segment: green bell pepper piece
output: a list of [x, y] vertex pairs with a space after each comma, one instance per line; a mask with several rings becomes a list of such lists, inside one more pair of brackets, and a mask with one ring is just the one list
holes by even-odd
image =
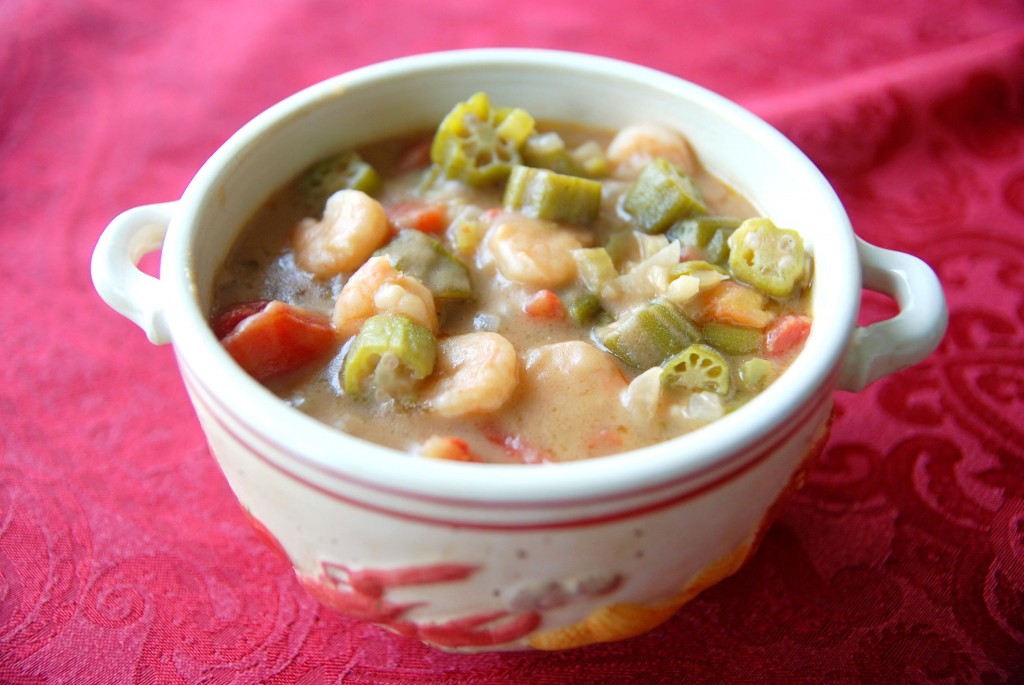
[[687, 346], [701, 339], [701, 333], [695, 324], [671, 303], [656, 301], [630, 313], [609, 325], [594, 332], [601, 344], [613, 354], [627, 364], [641, 371], [658, 366], [668, 358]]
[[420, 231], [409, 229], [402, 231], [386, 245], [379, 249], [373, 254], [387, 256], [396, 269], [416, 278], [430, 290], [435, 299], [442, 302], [465, 300], [472, 298], [472, 285], [468, 268], [457, 258], [448, 251], [440, 241]]
[[622, 209], [631, 216], [638, 229], [646, 233], [664, 233], [680, 218], [697, 214], [705, 214], [707, 210], [698, 188], [691, 177], [664, 158], [656, 158], [644, 166], [637, 178], [623, 196]]

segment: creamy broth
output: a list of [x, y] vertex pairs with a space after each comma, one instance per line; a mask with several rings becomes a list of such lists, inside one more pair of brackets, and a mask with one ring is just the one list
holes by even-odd
[[[361, 392], [347, 392], [343, 374], [357, 336], [341, 333], [338, 299], [360, 279], [352, 275], [370, 261], [324, 276], [302, 269], [309, 243], [296, 242], [297, 225], [319, 221], [324, 208], [309, 206], [307, 177], [300, 177], [271, 197], [248, 224], [215, 281], [214, 311], [226, 313], [246, 302], [277, 300], [333, 319], [333, 336], [312, 359], [259, 379], [289, 405], [347, 433], [415, 455], [486, 462], [545, 463], [596, 457], [654, 444], [702, 426], [746, 402], [782, 372], [799, 351], [808, 327], [810, 258], [799, 253], [801, 272], [791, 293], [767, 294], [747, 283], [722, 254], [722, 240], [741, 231], [742, 220], [758, 217], [756, 208], [700, 166], [684, 142], [675, 167], [694, 183], [703, 210], [674, 217], [668, 230], [638, 231], [624, 205], [651, 157], [662, 157], [664, 142], [640, 126], [637, 140], [623, 142], [620, 133], [555, 122], [538, 122], [535, 132], [555, 132], [576, 156], [598, 166], [592, 177], [601, 187], [596, 216], [584, 225], [534, 217], [535, 207], [503, 208], [504, 181], [475, 186], [463, 180], [446, 178], [425, 154], [435, 131], [399, 137], [358, 149], [358, 157], [374, 169], [380, 181], [369, 194], [389, 216], [387, 233], [374, 248], [385, 247], [398, 233], [406, 206], [441, 208], [440, 224], [429, 225], [430, 235], [467, 269], [472, 297], [451, 301], [435, 296], [430, 324], [438, 355], [431, 372], [423, 379], [400, 379], [393, 388], [379, 365]], [[677, 356], [693, 344], [708, 358], [692, 357], [694, 363], [724, 364], [726, 390], [712, 378], [706, 387], [691, 387], [693, 372], [672, 375], [665, 367], [688, 368]], [[729, 217], [715, 244], [702, 245], [685, 218]], [[651, 328], [627, 329], [626, 322], [654, 302], [660, 305]], [[407, 304], [419, 287], [403, 275], [388, 286]], [[615, 269], [595, 285], [592, 272], [607, 254]], [[664, 313], [682, 319], [686, 333], [665, 333]], [[777, 235], [772, 227], [746, 240], [752, 248]], [[649, 340], [672, 339], [650, 358]], [[221, 330], [226, 343], [237, 333]]]

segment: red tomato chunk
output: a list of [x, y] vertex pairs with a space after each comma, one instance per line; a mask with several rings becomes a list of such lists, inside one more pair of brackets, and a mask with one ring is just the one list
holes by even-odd
[[212, 329], [217, 338], [221, 340], [234, 330], [243, 320], [260, 312], [269, 304], [271, 300], [256, 300], [234, 306], [218, 314], [213, 320], [211, 324]]
[[428, 203], [415, 200], [410, 200], [396, 205], [388, 209], [389, 221], [396, 230], [407, 229], [413, 229], [429, 234], [436, 234], [443, 233], [448, 226], [447, 211], [446, 205], [439, 203]]
[[537, 292], [525, 303], [524, 308], [525, 313], [534, 318], [545, 319], [558, 319], [564, 316], [565, 311], [560, 299], [556, 294], [549, 290], [544, 289]]
[[801, 315], [786, 315], [775, 321], [768, 330], [765, 337], [765, 351], [770, 356], [780, 356], [802, 345], [806, 340], [809, 334], [811, 326], [811, 318]]
[[323, 356], [337, 344], [337, 337], [328, 317], [323, 314], [275, 300], [244, 303], [232, 308], [216, 317], [213, 327], [226, 350], [242, 368], [258, 380], [264, 380], [297, 369]]

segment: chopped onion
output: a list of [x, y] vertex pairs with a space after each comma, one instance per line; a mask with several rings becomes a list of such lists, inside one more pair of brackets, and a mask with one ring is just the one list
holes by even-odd
[[473, 327], [475, 331], [496, 332], [499, 330], [501, 321], [497, 315], [480, 311], [473, 319]]
[[654, 367], [642, 373], [633, 380], [622, 393], [621, 398], [623, 406], [637, 422], [648, 422], [654, 419], [660, 401], [661, 387], [660, 377], [662, 370], [658, 367]]
[[717, 393], [704, 391], [693, 393], [690, 397], [684, 412], [688, 419], [702, 423], [708, 423], [717, 419], [724, 415], [724, 407], [720, 397]]

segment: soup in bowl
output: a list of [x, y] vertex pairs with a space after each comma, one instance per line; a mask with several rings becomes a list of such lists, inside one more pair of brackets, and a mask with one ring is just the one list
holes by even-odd
[[782, 374], [799, 352], [811, 328], [809, 280], [814, 266], [798, 232], [776, 226], [700, 164], [683, 134], [662, 124], [639, 123], [614, 131], [536, 120], [524, 109], [493, 104], [483, 92], [455, 105], [436, 128], [328, 155], [275, 194], [249, 223], [215, 279], [212, 328], [236, 362], [292, 406], [352, 435], [425, 457], [489, 463], [539, 464], [584, 459], [637, 449], [692, 431], [742, 406]]
[[[142, 327], [154, 343], [170, 343], [209, 445], [254, 529], [292, 564], [302, 585], [330, 608], [448, 650], [561, 649], [636, 636], [661, 624], [699, 592], [739, 569], [827, 439], [834, 390], [852, 391], [929, 355], [945, 331], [946, 307], [935, 274], [915, 257], [870, 246], [856, 237], [836, 195], [810, 161], [778, 132], [734, 103], [674, 76], [606, 58], [552, 51], [495, 49], [421, 55], [363, 68], [310, 87], [270, 108], [238, 131], [203, 165], [179, 201], [127, 210], [105, 229], [93, 257], [93, 280], [107, 303]], [[864, 328], [855, 325], [862, 287], [891, 295], [901, 307], [896, 317]], [[143, 254], [161, 249], [160, 279], [137, 270]], [[495, 145], [483, 156], [466, 153], [467, 138]]]

